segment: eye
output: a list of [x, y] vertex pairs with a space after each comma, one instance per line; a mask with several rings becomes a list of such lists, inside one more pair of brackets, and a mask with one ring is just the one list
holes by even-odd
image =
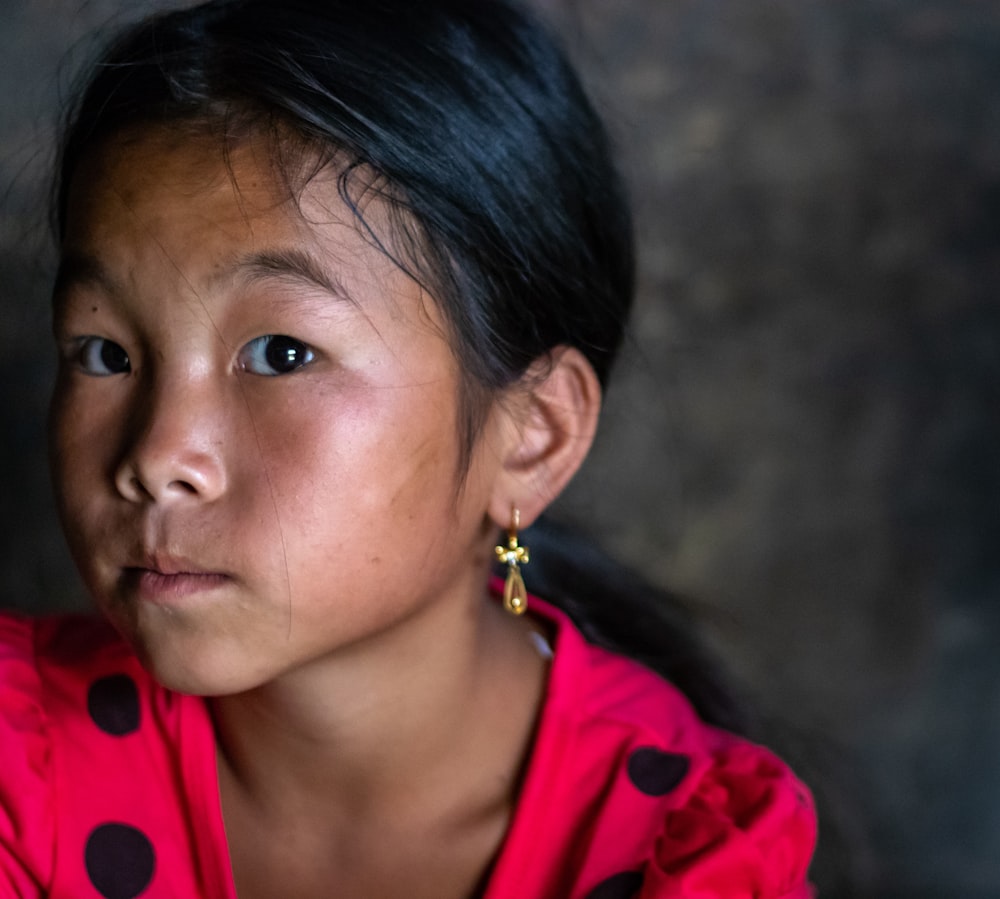
[[125, 350], [118, 344], [106, 339], [98, 337], [88, 337], [82, 339], [77, 346], [77, 351], [75, 355], [75, 363], [87, 374], [99, 377], [105, 377], [129, 372], [131, 368], [129, 357]]
[[255, 374], [269, 376], [288, 374], [311, 362], [315, 357], [314, 352], [304, 343], [294, 338], [283, 335], [266, 335], [250, 341], [240, 352], [239, 361], [242, 369]]

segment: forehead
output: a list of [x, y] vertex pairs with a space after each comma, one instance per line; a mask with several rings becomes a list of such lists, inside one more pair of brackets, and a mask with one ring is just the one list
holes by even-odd
[[305, 232], [311, 207], [322, 207], [321, 221], [346, 223], [351, 216], [337, 195], [335, 168], [314, 166], [310, 177], [305, 175], [305, 154], [297, 154], [299, 172], [289, 170], [293, 158], [285, 159], [276, 142], [259, 136], [227, 141], [206, 131], [181, 128], [173, 129], [159, 127], [125, 131], [98, 145], [83, 157], [70, 182], [67, 200], [65, 236], [70, 242], [97, 225], [110, 226], [116, 217], [140, 212], [155, 219], [159, 208], [165, 216], [187, 207], [195, 215], [260, 224], [259, 219], [271, 219], [274, 226], [298, 226]]
[[84, 157], [69, 186], [63, 247], [64, 269], [69, 274], [105, 269], [138, 281], [145, 275], [178, 277], [194, 288], [224, 276], [246, 258], [298, 259], [300, 272], [323, 284], [349, 280], [369, 294], [379, 294], [383, 301], [405, 298], [409, 312], [441, 329], [440, 309], [382, 247], [393, 247], [389, 213], [378, 191], [369, 191], [365, 205], [351, 208], [340, 195], [338, 178], [342, 168], [335, 159], [322, 166], [316, 154], [282, 153], [273, 140], [256, 136], [228, 144], [212, 134], [158, 128], [123, 133]]

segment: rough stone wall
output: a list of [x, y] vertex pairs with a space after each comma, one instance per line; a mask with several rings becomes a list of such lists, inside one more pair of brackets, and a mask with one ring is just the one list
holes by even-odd
[[[970, 0], [535, 0], [566, 34], [612, 124], [636, 198], [641, 287], [632, 343], [612, 389], [596, 454], [559, 509], [587, 525], [617, 554], [691, 599], [717, 649], [774, 721], [781, 744], [820, 785], [825, 840], [815, 873], [824, 895], [969, 897], [1000, 894], [1000, 670], [995, 651], [1000, 635], [1000, 303], [1000, 5]], [[72, 606], [79, 595], [53, 519], [44, 462], [44, 404], [51, 372], [45, 299], [51, 274], [36, 176], [50, 152], [50, 121], [90, 29], [152, 5], [90, 0], [4, 0], [0, 44], [0, 410], [1, 604], [34, 609]]]

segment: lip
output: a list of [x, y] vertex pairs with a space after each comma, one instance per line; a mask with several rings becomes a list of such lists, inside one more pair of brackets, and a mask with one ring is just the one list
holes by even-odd
[[122, 582], [127, 591], [146, 601], [156, 603], [166, 603], [178, 601], [214, 590], [231, 582], [231, 578], [224, 573], [205, 569], [182, 560], [159, 559], [134, 566], [127, 566], [122, 571]]

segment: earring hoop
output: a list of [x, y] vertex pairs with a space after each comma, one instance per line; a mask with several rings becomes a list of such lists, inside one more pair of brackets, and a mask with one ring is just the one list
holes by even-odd
[[498, 544], [495, 548], [498, 561], [508, 566], [507, 574], [504, 586], [503, 602], [505, 610], [514, 615], [522, 615], [527, 608], [527, 593], [519, 565], [529, 563], [529, 548], [518, 544], [519, 510], [513, 506], [506, 547]]

